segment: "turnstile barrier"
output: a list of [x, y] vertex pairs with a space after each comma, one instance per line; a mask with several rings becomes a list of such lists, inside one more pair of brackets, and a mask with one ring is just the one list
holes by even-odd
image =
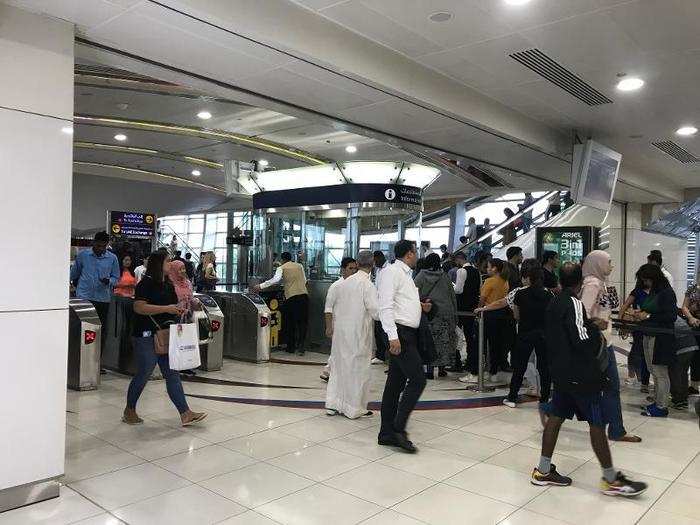
[[94, 390], [98, 388], [100, 383], [101, 339], [102, 328], [100, 320], [94, 307], [91, 302], [80, 299], [69, 299], [69, 345], [67, 369], [67, 386], [74, 390]]

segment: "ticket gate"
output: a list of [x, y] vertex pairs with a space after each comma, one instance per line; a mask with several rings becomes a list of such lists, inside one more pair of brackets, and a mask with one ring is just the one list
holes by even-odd
[[223, 363], [223, 356], [224, 334], [225, 326], [223, 313], [214, 299], [208, 295], [202, 294], [195, 294], [195, 298], [199, 300], [202, 305], [201, 309], [194, 312], [193, 317], [194, 322], [198, 323], [199, 330], [201, 363], [200, 369], [207, 371], [216, 371], [221, 370]]
[[263, 299], [257, 294], [246, 292], [234, 292], [214, 291], [209, 293], [219, 305], [224, 315], [225, 320], [224, 329], [224, 342], [223, 353], [224, 357], [240, 360], [256, 362], [265, 362], [270, 360], [270, 310]]
[[102, 329], [100, 320], [94, 307], [91, 302], [80, 299], [69, 299], [69, 342], [67, 376], [67, 386], [74, 390], [94, 390], [99, 387], [100, 381], [101, 337]]

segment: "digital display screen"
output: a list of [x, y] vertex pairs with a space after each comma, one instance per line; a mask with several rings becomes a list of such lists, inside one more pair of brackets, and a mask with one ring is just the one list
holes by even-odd
[[559, 254], [560, 263], [570, 262], [581, 263], [584, 257], [591, 251], [593, 242], [594, 230], [592, 227], [545, 227], [541, 228], [537, 228], [537, 257], [540, 261], [545, 251], [553, 251]]
[[124, 237], [138, 239], [150, 239], [156, 237], [156, 215], [149, 213], [114, 211], [109, 211], [109, 232], [116, 237]]
[[616, 178], [616, 174], [618, 167], [618, 161], [596, 150], [592, 150], [588, 172], [582, 194], [582, 197], [588, 200], [603, 202], [609, 202], [615, 187]]

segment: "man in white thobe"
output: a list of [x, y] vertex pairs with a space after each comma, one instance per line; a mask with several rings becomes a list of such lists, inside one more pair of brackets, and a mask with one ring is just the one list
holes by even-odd
[[357, 261], [359, 271], [347, 278], [337, 287], [333, 307], [333, 330], [330, 366], [331, 371], [327, 389], [326, 408], [328, 415], [342, 414], [352, 419], [371, 414], [367, 409], [369, 398], [370, 376], [370, 363], [374, 339], [373, 320], [378, 319], [378, 303], [376, 289], [369, 279], [373, 264], [373, 254], [368, 251], [362, 251], [358, 254]]
[[[326, 336], [332, 340], [333, 328], [333, 310], [338, 286], [348, 277], [357, 272], [357, 263], [355, 259], [351, 257], [345, 257], [341, 260], [340, 275], [339, 279], [332, 283], [327, 293], [324, 309], [325, 327]], [[330, 361], [331, 355], [328, 362], [324, 367], [324, 369], [320, 375], [321, 379], [327, 382], [330, 375]]]

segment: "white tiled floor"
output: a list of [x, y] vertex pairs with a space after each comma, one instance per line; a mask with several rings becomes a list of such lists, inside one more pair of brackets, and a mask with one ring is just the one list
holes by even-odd
[[[66, 474], [61, 498], [0, 514], [0, 524], [95, 525], [221, 524], [230, 525], [416, 525], [487, 524], [518, 525], [591, 524], [700, 525], [700, 434], [695, 416], [675, 413], [668, 420], [650, 420], [640, 417], [636, 408], [644, 396], [623, 386], [625, 426], [645, 439], [641, 444], [613, 443], [614, 465], [651, 484], [648, 493], [635, 500], [610, 499], [597, 493], [600, 470], [591, 450], [585, 425], [567, 422], [561, 432], [554, 460], [560, 471], [574, 477], [574, 487], [542, 489], [529, 484], [528, 477], [539, 456], [541, 433], [535, 403], [524, 403], [514, 410], [500, 406], [463, 409], [420, 410], [414, 413], [408, 431], [421, 450], [413, 457], [376, 444], [379, 415], [354, 421], [325, 415], [321, 409], [292, 408], [189, 398], [193, 409], [207, 410], [209, 417], [201, 426], [182, 429], [162, 382], [149, 383], [138, 408], [146, 424], [132, 428], [120, 422], [128, 378], [108, 373], [99, 392], [68, 392], [68, 411]], [[223, 371], [203, 375], [229, 380], [304, 387], [290, 389], [185, 383], [187, 394], [254, 399], [323, 400], [326, 386], [318, 378], [319, 366], [239, 363], [226, 360]], [[471, 398], [476, 395], [460, 389], [453, 377], [430, 382], [422, 400]], [[372, 396], [379, 400], [385, 378], [382, 367], [372, 366]], [[321, 361], [325, 357], [307, 353], [305, 359]], [[504, 395], [501, 390], [487, 396]]]

